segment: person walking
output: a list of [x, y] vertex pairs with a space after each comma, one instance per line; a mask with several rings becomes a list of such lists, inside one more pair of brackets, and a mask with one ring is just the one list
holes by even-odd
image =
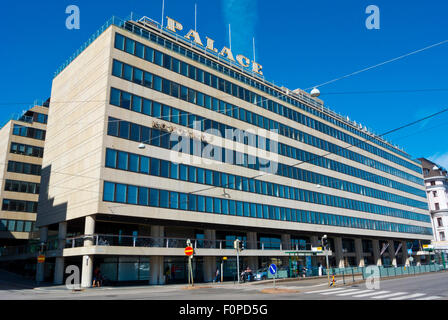
[[218, 283], [219, 281], [220, 283], [220, 274], [221, 276], [219, 268], [217, 268], [215, 274], [215, 278], [214, 282]]
[[97, 266], [94, 271], [93, 282], [93, 287], [101, 287], [101, 272], [99, 266]]

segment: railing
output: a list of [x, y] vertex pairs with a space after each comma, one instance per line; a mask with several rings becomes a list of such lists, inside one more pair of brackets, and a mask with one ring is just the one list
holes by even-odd
[[[84, 235], [76, 237], [67, 238], [65, 241], [65, 248], [74, 248], [84, 246], [84, 241], [88, 240], [92, 241], [92, 245], [97, 246], [113, 246], [136, 247], [172, 248], [185, 248], [188, 238], [182, 238], [153, 237], [145, 236], [117, 235], [97, 234], [91, 235]], [[301, 245], [292, 245], [285, 247], [282, 243], [261, 241], [249, 241], [245, 240], [243, 243], [245, 250], [281, 250], [279, 251], [288, 250], [311, 250], [311, 244]], [[218, 240], [196, 239], [190, 239], [190, 240], [194, 249], [218, 249], [222, 250], [227, 249], [234, 249], [234, 240]]]

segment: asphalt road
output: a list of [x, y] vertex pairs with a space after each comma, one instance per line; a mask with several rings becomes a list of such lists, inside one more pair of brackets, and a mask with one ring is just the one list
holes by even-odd
[[8, 274], [0, 273], [0, 300], [114, 300], [186, 300], [190, 301], [201, 300], [258, 301], [263, 300], [416, 300], [420, 299], [435, 300], [448, 300], [448, 272], [423, 274], [411, 277], [381, 280], [379, 289], [368, 289], [364, 283], [333, 288], [328, 288], [325, 278], [307, 281], [298, 281], [277, 283], [275, 292], [272, 283], [243, 284], [239, 285], [231, 283], [217, 284], [206, 284], [198, 285], [193, 289], [189, 288], [184, 285], [156, 286], [91, 288], [81, 291], [74, 292], [62, 286], [35, 287], [30, 282]]

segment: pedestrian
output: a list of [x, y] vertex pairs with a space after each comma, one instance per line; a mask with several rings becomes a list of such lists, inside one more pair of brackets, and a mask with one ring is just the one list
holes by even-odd
[[215, 281], [213, 282], [220, 282], [220, 272], [219, 268], [217, 268], [215, 274]]
[[322, 264], [319, 264], [319, 276], [322, 276], [323, 274], [323, 269]]
[[165, 272], [165, 282], [168, 283], [170, 282], [170, 268], [168, 267], [166, 267]]
[[97, 287], [95, 286], [101, 287], [101, 274], [99, 266], [97, 266], [94, 271], [93, 280], [93, 287]]

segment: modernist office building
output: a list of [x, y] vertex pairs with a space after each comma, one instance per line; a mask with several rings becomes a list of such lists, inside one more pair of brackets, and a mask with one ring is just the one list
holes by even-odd
[[[59, 251], [52, 252], [46, 263], [55, 263], [55, 283], [63, 282], [64, 266], [75, 264], [82, 267], [82, 286], [91, 286], [92, 268], [100, 267], [104, 276], [113, 281], [142, 281], [154, 284], [186, 280], [184, 249], [189, 238], [195, 248], [194, 268], [197, 280], [210, 281], [223, 257], [228, 257], [224, 264], [225, 275], [232, 275], [236, 255], [232, 241], [239, 237], [246, 244], [241, 256], [241, 266], [256, 269], [272, 261], [287, 266], [291, 252], [306, 252], [319, 245], [322, 235], [327, 234], [330, 240], [331, 264], [338, 267], [374, 264], [395, 265], [408, 263], [408, 245], [415, 241], [431, 241], [432, 233], [420, 163], [404, 152], [325, 108], [323, 102], [300, 90], [293, 92], [270, 84], [261, 77], [259, 65], [248, 71], [232, 61], [173, 32], [181, 29], [177, 23], [168, 30], [147, 19], [125, 22], [113, 17], [83, 48], [76, 57], [67, 62], [55, 76], [52, 89], [52, 101], [65, 101], [50, 108], [42, 176], [43, 191], [40, 196], [37, 224], [44, 242], [49, 231], [59, 231]], [[323, 263], [322, 257], [295, 256], [291, 261], [291, 273], [295, 272], [302, 266]], [[238, 59], [248, 66], [247, 57]]]
[[2, 158], [0, 162], [0, 196], [2, 205], [0, 209], [0, 247], [20, 245], [26, 244], [34, 227], [36, 219], [38, 200], [40, 188], [40, 177], [48, 111], [48, 101], [41, 106], [36, 106], [9, 121], [0, 129], [0, 154]]

